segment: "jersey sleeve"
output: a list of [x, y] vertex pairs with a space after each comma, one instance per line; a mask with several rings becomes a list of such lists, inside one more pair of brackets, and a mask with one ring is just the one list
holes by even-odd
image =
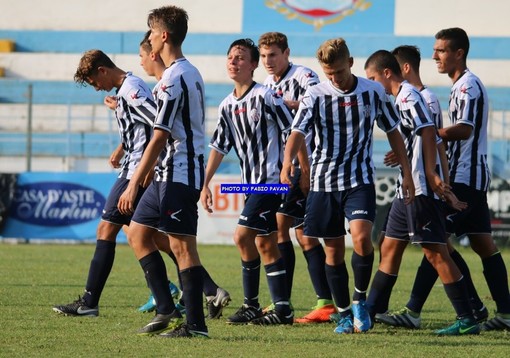
[[157, 94], [158, 110], [154, 126], [156, 128], [171, 132], [173, 126], [176, 119], [179, 106], [183, 92], [182, 88], [178, 82], [179, 81], [171, 81], [168, 79], [162, 79]]
[[297, 131], [301, 133], [306, 136], [313, 124], [315, 119], [315, 102], [314, 97], [311, 92], [309, 88], [306, 92], [300, 103], [298, 110], [294, 118], [292, 125], [292, 131]]
[[225, 106], [220, 106], [218, 112], [218, 119], [217, 126], [214, 132], [210, 142], [209, 147], [215, 150], [224, 155], [228, 154], [233, 145], [232, 135], [228, 123], [228, 114]]
[[290, 131], [291, 126], [293, 118], [291, 113], [288, 107], [286, 106], [282, 97], [272, 90], [268, 90], [265, 95], [265, 103], [269, 104], [269, 108], [266, 108], [266, 112], [271, 113], [271, 115], [276, 122], [279, 128], [282, 132], [286, 132]]
[[457, 90], [457, 97], [456, 110], [456, 123], [460, 123], [475, 127], [476, 115], [481, 110], [477, 107], [479, 102], [478, 99], [482, 94], [478, 87], [476, 82], [468, 80], [455, 90]]
[[132, 118], [137, 121], [153, 126], [154, 124], [156, 113], [157, 111], [156, 104], [153, 99], [152, 95], [149, 90], [140, 86], [138, 87], [133, 87], [127, 94], [124, 98], [128, 106], [127, 108]]
[[400, 122], [400, 119], [393, 102], [381, 86], [382, 91], [377, 91], [375, 100], [379, 103], [377, 105], [379, 108], [379, 114], [376, 119], [378, 127], [385, 132], [390, 132], [395, 129]]

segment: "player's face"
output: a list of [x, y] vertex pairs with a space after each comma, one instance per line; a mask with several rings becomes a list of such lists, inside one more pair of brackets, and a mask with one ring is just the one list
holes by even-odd
[[439, 73], [444, 73], [449, 74], [455, 71], [458, 63], [458, 59], [461, 58], [461, 50], [453, 51], [449, 45], [450, 40], [436, 39], [433, 49], [433, 54], [432, 58], [435, 60], [437, 68]]
[[242, 46], [236, 46], [232, 48], [227, 56], [227, 61], [226, 65], [228, 74], [230, 78], [238, 82], [244, 82], [252, 79], [252, 73], [256, 68], [258, 64], [252, 60], [251, 55], [249, 51], [246, 47]]
[[289, 65], [289, 51], [288, 47], [284, 52], [276, 45], [272, 45], [270, 46], [263, 46], [259, 48], [260, 53], [260, 57], [265, 68], [269, 75], [273, 75], [277, 77], [281, 77], [287, 69]]
[[154, 76], [154, 72], [152, 68], [152, 64], [153, 62], [150, 54], [141, 47], [139, 48], [140, 64], [146, 73], [150, 76]]
[[378, 71], [373, 67], [375, 66], [369, 66], [365, 69], [366, 75], [366, 77], [370, 80], [378, 82], [382, 84], [385, 89], [386, 93], [391, 94], [391, 85], [389, 79], [385, 76], [383, 72]]
[[156, 25], [153, 25], [150, 27], [151, 33], [149, 36], [149, 40], [152, 48], [152, 50], [155, 54], [159, 54], [163, 48], [165, 33], [161, 27]]
[[102, 67], [99, 67], [97, 71], [98, 72], [93, 75], [89, 76], [87, 80], [88, 84], [92, 86], [97, 91], [103, 90], [108, 92], [112, 90], [114, 86], [112, 80], [108, 77], [107, 72], [108, 74], [107, 70]]
[[351, 68], [353, 64], [353, 60], [351, 56], [348, 60], [339, 59], [330, 65], [325, 64], [321, 64], [322, 69], [325, 75], [332, 83], [335, 87], [344, 91], [347, 91], [351, 89], [354, 81], [351, 71]]

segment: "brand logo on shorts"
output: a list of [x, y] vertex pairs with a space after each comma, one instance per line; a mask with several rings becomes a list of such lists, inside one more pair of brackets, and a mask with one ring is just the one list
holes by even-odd
[[259, 213], [259, 217], [263, 218], [266, 222], [267, 220], [268, 219], [264, 216], [272, 211], [269, 210], [267, 211], [266, 211]]
[[423, 231], [427, 231], [431, 232], [431, 229], [428, 227], [431, 223], [431, 221], [427, 222], [424, 226], [423, 224], [422, 229]]
[[303, 206], [304, 201], [305, 203], [305, 199], [301, 199], [296, 201], [296, 205], [297, 205], [302, 208]]
[[451, 214], [450, 214], [446, 216], [446, 220], [451, 221], [449, 222], [453, 222], [453, 217], [457, 214], [455, 213]]
[[355, 210], [351, 212], [351, 215], [368, 215], [368, 211], [366, 210]]
[[179, 222], [181, 222], [181, 220], [177, 217], [177, 213], [178, 214], [183, 210], [181, 209], [175, 212], [169, 211], [171, 210], [167, 211], [167, 215], [169, 215], [171, 219], [176, 220]]
[[241, 215], [240, 214], [239, 219], [242, 220], [247, 221], [248, 219], [248, 217]]

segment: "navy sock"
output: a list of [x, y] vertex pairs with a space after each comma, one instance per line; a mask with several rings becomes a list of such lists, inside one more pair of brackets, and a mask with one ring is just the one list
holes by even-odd
[[194, 329], [207, 332], [207, 328], [205, 322], [203, 307], [203, 302], [202, 298], [204, 271], [202, 266], [194, 266], [181, 271], [181, 275], [183, 282], [183, 298], [186, 309], [186, 318], [188, 325], [192, 326]]
[[435, 269], [426, 258], [424, 254], [421, 263], [417, 271], [414, 282], [409, 301], [406, 305], [412, 312], [420, 313], [438, 277], [437, 271]]
[[373, 263], [374, 259], [374, 252], [372, 251], [369, 255], [361, 256], [353, 251], [351, 262], [352, 270], [353, 268], [354, 284], [353, 301], [365, 300], [372, 272]]
[[207, 296], [216, 296], [218, 286], [213, 280], [206, 269], [202, 265], [203, 277], [203, 293]]
[[260, 268], [261, 262], [259, 256], [257, 259], [250, 261], [242, 261], [242, 276], [243, 284], [244, 300], [244, 304], [258, 308], [260, 306], [258, 299], [260, 280]]
[[463, 277], [459, 281], [452, 283], [448, 284], [444, 284], [444, 289], [453, 306], [458, 318], [462, 318], [472, 316], [472, 309], [469, 300], [468, 293]]
[[378, 313], [384, 313], [388, 311], [390, 296], [397, 279], [397, 275], [390, 275], [378, 270], [375, 274], [371, 285], [369, 294], [367, 300], [367, 306], [371, 316], [374, 317]]
[[465, 284], [468, 291], [470, 301], [472, 308], [478, 310], [482, 308], [483, 304], [479, 296], [472, 280], [469, 268], [463, 258], [458, 251], [454, 250], [450, 255], [455, 263], [459, 269], [464, 278]]
[[296, 262], [294, 247], [291, 240], [286, 242], [280, 243], [279, 242], [278, 246], [284, 266], [286, 273], [286, 286], [288, 291], [287, 293], [288, 299], [290, 299], [293, 285], [293, 281], [295, 265], [295, 260]]
[[290, 314], [290, 308], [288, 296], [288, 291], [286, 285], [286, 275], [284, 263], [282, 258], [281, 258], [270, 264], [264, 266], [266, 273], [269, 291], [272, 299], [272, 301], [275, 305], [275, 310], [286, 315]]
[[176, 309], [168, 286], [168, 278], [166, 272], [166, 267], [162, 257], [158, 251], [154, 251], [140, 259], [139, 262], [145, 274], [146, 279], [153, 294], [156, 301], [156, 312], [162, 314], [170, 314]]
[[325, 299], [332, 300], [332, 297], [326, 277], [325, 268], [325, 258], [326, 258], [323, 246], [322, 245], [318, 245], [313, 248], [309, 250], [303, 252], [308, 265], [308, 271], [316, 294], [318, 299]]
[[497, 312], [506, 314], [510, 313], [510, 298], [508, 282], [508, 277], [506, 267], [500, 252], [482, 260], [484, 270], [483, 272], [493, 299], [496, 302]]
[[103, 240], [96, 240], [96, 248], [90, 265], [87, 282], [85, 288], [86, 293], [82, 296], [89, 307], [95, 307], [98, 305], [102, 292], [112, 268], [115, 256], [115, 252], [116, 242]]
[[339, 309], [344, 309], [350, 306], [349, 285], [349, 277], [345, 262], [335, 266], [331, 266], [325, 263], [325, 272], [329, 287], [336, 305]]

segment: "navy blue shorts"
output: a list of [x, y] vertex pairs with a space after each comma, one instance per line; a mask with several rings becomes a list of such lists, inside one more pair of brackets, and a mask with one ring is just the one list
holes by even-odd
[[[120, 225], [129, 225], [132, 217], [131, 215], [122, 215], [118, 209], [118, 202], [121, 195], [123, 194], [129, 183], [129, 180], [124, 178], [118, 178], [111, 189], [105, 204], [102, 214], [102, 220], [113, 224]], [[134, 203], [135, 209], [138, 204], [140, 199], [145, 191], [145, 188], [139, 187], [138, 193]]]
[[487, 200], [487, 193], [484, 191], [474, 189], [464, 184], [456, 183], [452, 183], [452, 192], [456, 195], [458, 199], [467, 203], [468, 207], [464, 210], [459, 212], [449, 207], [447, 208], [446, 225], [446, 229], [448, 233], [453, 233], [458, 237], [467, 234], [471, 234], [492, 233], [490, 213]]
[[444, 203], [435, 199], [421, 195], [415, 197], [414, 201], [410, 205], [405, 205], [403, 199], [395, 199], [392, 204], [388, 217], [386, 232], [386, 237], [401, 240], [410, 241], [415, 244], [422, 244], [426, 243], [437, 244], [446, 244], [446, 236], [444, 210]]
[[278, 210], [278, 214], [288, 216], [294, 218], [294, 224], [291, 226], [296, 227], [302, 225], [306, 207], [306, 198], [299, 186], [299, 181], [301, 176], [301, 172], [299, 168], [296, 168], [294, 177], [292, 179], [292, 186], [289, 191], [285, 196], [283, 201], [280, 206]]
[[337, 192], [310, 192], [307, 198], [306, 213], [304, 221], [304, 235], [311, 237], [322, 238], [337, 238], [346, 234], [345, 225], [345, 217], [348, 221], [357, 220], [365, 220], [373, 223], [376, 209], [375, 188], [371, 183], [370, 185], [363, 185], [343, 191]]
[[168, 234], [197, 236], [198, 211], [197, 203], [200, 196], [200, 191], [194, 188], [181, 183], [163, 182], [153, 181], [149, 186], [142, 197], [137, 207], [133, 216], [132, 221], [142, 225], [157, 229]]
[[251, 194], [246, 196], [245, 202], [245, 206], [239, 217], [238, 225], [259, 231], [259, 235], [266, 235], [277, 231], [276, 213], [282, 201], [282, 196], [278, 194]]

